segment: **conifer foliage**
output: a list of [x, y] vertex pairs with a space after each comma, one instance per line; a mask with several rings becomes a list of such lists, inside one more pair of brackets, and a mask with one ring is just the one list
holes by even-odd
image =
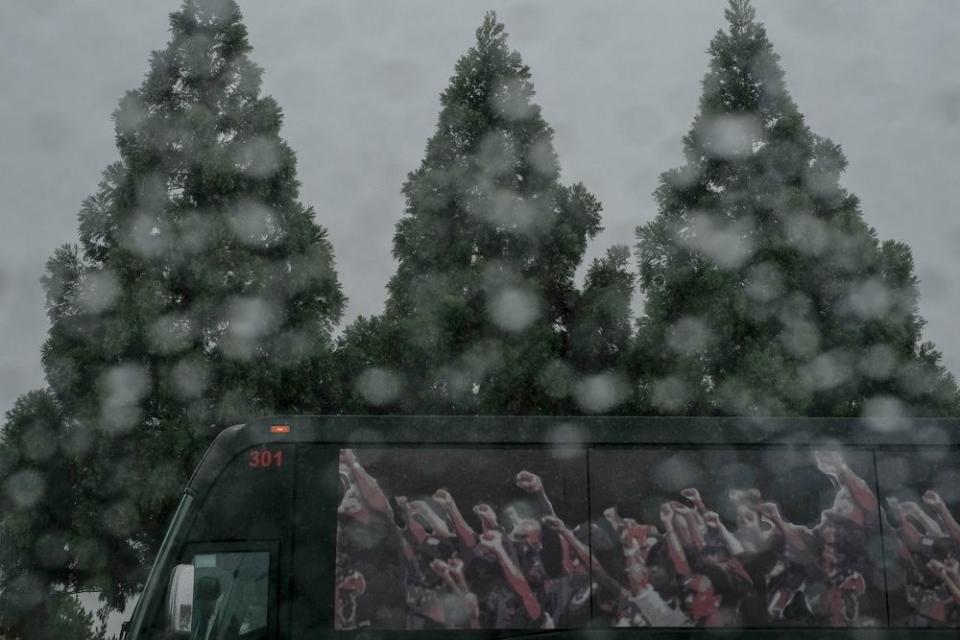
[[[330, 336], [345, 304], [334, 268], [333, 250], [312, 210], [299, 202], [294, 152], [279, 136], [282, 118], [277, 102], [260, 94], [261, 70], [247, 57], [251, 49], [238, 7], [232, 0], [187, 0], [172, 16], [169, 46], [152, 54], [149, 71], [141, 87], [126, 94], [114, 115], [119, 160], [105, 169], [98, 191], [83, 203], [79, 216], [80, 245], [60, 247], [49, 261], [45, 284], [51, 328], [42, 356], [50, 393], [20, 403], [10, 419], [49, 432], [59, 466], [41, 467], [28, 456], [7, 463], [10, 473], [27, 473], [40, 487], [3, 522], [18, 521], [17, 509], [44, 511], [69, 488], [74, 504], [62, 511], [72, 522], [51, 522], [53, 534], [66, 536], [53, 555], [29, 559], [18, 568], [26, 585], [94, 586], [119, 603], [140, 582], [165, 527], [171, 507], [202, 452], [221, 428], [262, 414], [329, 410]], [[41, 422], [24, 416], [31, 406], [43, 409]], [[50, 422], [54, 407], [62, 420]], [[12, 579], [7, 566], [0, 573]]]
[[630, 269], [630, 251], [627, 246], [617, 245], [609, 249], [604, 257], [594, 259], [587, 270], [583, 288], [578, 300], [571, 333], [571, 359], [575, 370], [584, 373], [621, 372], [627, 361], [627, 348], [632, 337], [633, 330], [630, 304], [636, 278]]
[[[51, 585], [71, 583], [71, 562], [85, 567], [106, 561], [89, 546], [72, 555], [65, 550], [75, 539], [72, 529], [77, 516], [75, 483], [80, 471], [74, 458], [63, 455], [63, 449], [70, 449], [71, 442], [59, 438], [64, 418], [54, 397], [47, 391], [33, 391], [21, 396], [9, 412], [0, 435], [0, 546], [0, 638], [54, 637], [46, 632], [47, 620], [53, 621], [51, 628], [89, 628], [89, 624], [74, 624], [64, 616], [51, 593]], [[63, 633], [62, 638], [87, 637], [82, 635]], [[58, 481], [52, 484], [47, 480], [54, 476]]]
[[[427, 143], [425, 158], [402, 187], [407, 207], [395, 230], [393, 254], [400, 265], [388, 286], [389, 293], [384, 316], [373, 320], [361, 319], [346, 335], [340, 351], [347, 355], [348, 385], [358, 405], [422, 412], [557, 412], [569, 402], [571, 337], [579, 296], [573, 277], [588, 242], [600, 229], [600, 203], [580, 184], [565, 186], [559, 182], [559, 163], [552, 143], [553, 133], [534, 101], [530, 70], [508, 46], [504, 27], [491, 12], [477, 31], [476, 44], [457, 62], [454, 76], [443, 93], [437, 131]], [[384, 383], [395, 393], [383, 393]]]
[[732, 0], [726, 12], [729, 28], [716, 34], [709, 47], [710, 65], [704, 80], [699, 112], [683, 141], [686, 164], [663, 174], [655, 195], [660, 209], [654, 220], [638, 229], [639, 286], [647, 298], [632, 369], [640, 383], [645, 409], [663, 413], [794, 414], [846, 416], [866, 413], [957, 414], [957, 390], [953, 379], [940, 365], [938, 352], [921, 338], [917, 283], [909, 248], [896, 241], [881, 242], [863, 219], [857, 198], [838, 184], [846, 161], [838, 145], [811, 132], [788, 92], [778, 57], [748, 0]]

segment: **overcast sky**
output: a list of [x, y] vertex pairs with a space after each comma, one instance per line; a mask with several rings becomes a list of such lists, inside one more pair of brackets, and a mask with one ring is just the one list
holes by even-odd
[[[255, 61], [265, 68], [264, 88], [285, 109], [284, 135], [298, 155], [303, 202], [315, 207], [336, 248], [340, 278], [350, 302], [344, 321], [382, 310], [385, 284], [395, 268], [390, 253], [393, 228], [403, 208], [400, 186], [407, 172], [416, 168], [436, 121], [439, 99], [458, 57], [470, 46], [485, 10], [493, 8], [506, 25], [512, 45], [531, 67], [539, 104], [554, 130], [565, 182], [582, 181], [603, 202], [605, 231], [591, 244], [590, 256], [601, 254], [611, 243], [634, 243], [633, 229], [656, 214], [651, 194], [661, 171], [681, 163], [680, 140], [695, 113], [710, 37], [722, 25], [725, 1], [475, 1], [241, 0]], [[755, 0], [757, 11], [782, 59], [789, 88], [812, 129], [842, 145], [851, 164], [842, 183], [860, 198], [866, 220], [885, 238], [901, 239], [913, 248], [922, 290], [921, 312], [929, 322], [925, 332], [944, 353], [948, 368], [960, 374], [960, 127], [960, 3], [953, 0], [895, 1]], [[0, 0], [0, 413], [21, 393], [44, 385], [38, 352], [48, 329], [39, 279], [45, 261], [57, 245], [77, 241], [76, 214], [83, 198], [94, 192], [102, 169], [117, 158], [110, 115], [124, 91], [140, 85], [150, 51], [166, 45], [169, 14], [179, 0]]]

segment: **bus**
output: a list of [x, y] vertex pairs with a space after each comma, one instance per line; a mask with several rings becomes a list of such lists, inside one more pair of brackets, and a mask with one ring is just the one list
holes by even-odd
[[209, 447], [183, 494], [124, 635], [127, 640], [263, 640], [356, 637], [548, 638], [679, 637], [709, 633], [727, 637], [958, 637], [960, 623], [960, 419], [916, 419], [606, 417], [275, 416], [228, 428]]

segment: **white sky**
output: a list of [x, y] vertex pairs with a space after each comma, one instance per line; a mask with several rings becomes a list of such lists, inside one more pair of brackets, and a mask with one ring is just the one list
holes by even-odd
[[[723, 23], [725, 0], [591, 1], [527, 0], [472, 2], [457, 0], [282, 0], [241, 0], [256, 61], [265, 68], [264, 89], [278, 100], [286, 114], [283, 134], [298, 155], [303, 202], [315, 207], [336, 248], [339, 276], [351, 303], [343, 321], [382, 310], [385, 284], [395, 268], [390, 253], [393, 227], [403, 208], [400, 183], [419, 163], [439, 110], [438, 97], [487, 9], [495, 8], [532, 73], [545, 118], [554, 128], [565, 182], [582, 181], [604, 204], [604, 232], [590, 247], [588, 259], [615, 243], [634, 244], [633, 229], [655, 215], [652, 192], [661, 171], [681, 163], [680, 140], [695, 114], [711, 36]], [[842, 183], [860, 197], [865, 217], [883, 239], [902, 239], [913, 248], [922, 290], [921, 311], [929, 322], [925, 333], [944, 352], [949, 369], [960, 374], [960, 210], [960, 74], [960, 4], [954, 0], [891, 1], [754, 0], [783, 64], [788, 86], [813, 130], [841, 144], [851, 164]], [[178, 0], [0, 0], [0, 308], [0, 412], [8, 409], [19, 394], [44, 384], [38, 351], [48, 329], [38, 277], [55, 246], [77, 240], [76, 214], [83, 198], [95, 191], [101, 170], [116, 158], [110, 115], [124, 91], [140, 85], [150, 52], [167, 42], [167, 14], [179, 6]]]

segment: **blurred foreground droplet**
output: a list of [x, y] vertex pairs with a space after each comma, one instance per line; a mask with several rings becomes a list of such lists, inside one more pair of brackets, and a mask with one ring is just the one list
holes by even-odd
[[367, 403], [376, 406], [383, 406], [394, 402], [398, 397], [400, 390], [400, 379], [396, 374], [386, 368], [376, 367], [371, 367], [366, 369], [356, 378], [355, 387]]
[[15, 473], [4, 483], [3, 488], [6, 494], [15, 505], [25, 509], [30, 508], [37, 504], [44, 494], [46, 489], [45, 477], [38, 471], [34, 469], [24, 469]]

